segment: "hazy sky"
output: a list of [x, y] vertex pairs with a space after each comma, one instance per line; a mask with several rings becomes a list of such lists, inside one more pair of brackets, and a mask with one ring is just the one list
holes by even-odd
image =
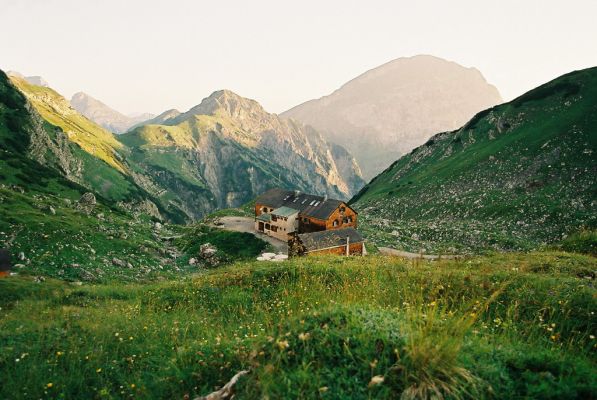
[[215, 90], [226, 88], [261, 102], [268, 111], [281, 112], [306, 100], [327, 94], [363, 72], [395, 58], [420, 54], [430, 54], [478, 68], [490, 83], [496, 85], [506, 100], [571, 70], [597, 65], [597, 0], [490, 0], [383, 1], [317, 0], [252, 0], [168, 1], [146, 0], [0, 0], [0, 69], [20, 71], [26, 75], [41, 75], [57, 90], [68, 98], [77, 91], [84, 91], [125, 113], [144, 111], [158, 113], [169, 108], [187, 109]]

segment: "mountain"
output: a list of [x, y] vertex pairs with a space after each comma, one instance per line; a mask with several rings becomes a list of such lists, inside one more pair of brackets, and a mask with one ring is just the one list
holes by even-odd
[[146, 120], [153, 118], [154, 114], [145, 113], [137, 114], [133, 116], [127, 116], [111, 108], [102, 102], [83, 92], [79, 92], [73, 95], [70, 102], [73, 108], [83, 115], [111, 132], [119, 134], [125, 132], [134, 125]]
[[24, 95], [37, 127], [28, 132], [29, 145], [24, 156], [56, 170], [66, 179], [92, 191], [114, 206], [125, 210], [144, 213], [178, 222], [194, 220], [219, 208], [234, 207], [244, 204], [271, 187], [278, 186], [348, 198], [364, 185], [356, 162], [342, 147], [329, 145], [313, 130], [266, 113], [257, 102], [245, 99], [226, 91], [217, 92], [202, 102], [203, 106], [211, 105], [211, 115], [199, 115], [186, 112], [185, 118], [174, 125], [150, 125], [139, 127], [127, 134], [115, 135], [80, 114], [61, 96], [50, 88], [33, 85], [21, 78], [12, 75], [7, 87]]
[[369, 183], [351, 202], [360, 213], [361, 226], [369, 235], [369, 239], [379, 243], [414, 251], [424, 248], [429, 251], [470, 252], [489, 248], [504, 250], [528, 250], [554, 243], [579, 230], [597, 228], [597, 67], [564, 75], [523, 95], [512, 101], [480, 112], [458, 130], [437, 134], [424, 144], [401, 158]]
[[502, 101], [497, 89], [486, 81], [478, 70], [470, 68], [432, 56], [421, 55], [413, 57], [397, 59], [366, 72], [345, 84], [330, 95], [301, 104], [281, 114], [281, 116], [298, 120], [315, 128], [329, 141], [343, 145], [355, 156], [367, 180], [378, 174], [402, 154], [423, 143], [434, 133], [458, 128], [476, 113]]
[[9, 76], [14, 76], [23, 79], [29, 83], [33, 85], [45, 87], [49, 87], [48, 83], [43, 77], [39, 76], [25, 76], [22, 74], [16, 71], [8, 71], [7, 74]]
[[230, 91], [224, 90], [215, 92], [187, 112], [166, 120], [164, 125], [144, 125], [117, 137], [131, 152], [126, 157], [139, 166], [164, 188], [164, 200], [174, 203], [188, 214], [197, 217], [206, 210], [237, 206], [251, 200], [265, 190], [278, 186], [329, 195], [333, 197], [348, 198], [364, 184], [357, 164], [350, 154], [339, 146], [329, 144], [313, 128], [267, 113], [256, 101], [244, 98]]
[[157, 116], [155, 116], [145, 119], [130, 127], [129, 130], [132, 130], [140, 126], [147, 125], [154, 125], [167, 124], [169, 120], [174, 119], [182, 113], [175, 109], [170, 109], [162, 113]]

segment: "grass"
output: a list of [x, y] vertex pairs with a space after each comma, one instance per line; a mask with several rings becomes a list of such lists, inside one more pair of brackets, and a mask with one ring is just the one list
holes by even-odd
[[592, 282], [584, 277], [597, 266], [593, 257], [554, 252], [546, 253], [495, 255], [459, 261], [422, 262], [376, 256], [367, 258], [303, 258], [280, 264], [243, 262], [195, 276], [150, 284], [73, 285], [50, 279], [39, 284], [24, 276], [0, 280], [0, 368], [4, 377], [0, 398], [180, 398], [207, 393], [226, 382], [238, 371], [248, 367], [252, 372], [239, 382], [237, 398], [459, 398], [594, 398], [597, 394], [595, 357], [596, 299]]
[[236, 261], [244, 261], [253, 260], [264, 251], [269, 248], [268, 243], [258, 238], [253, 234], [242, 232], [236, 232], [213, 228], [203, 224], [198, 224], [189, 228], [183, 237], [178, 240], [177, 244], [184, 252], [187, 260], [192, 257], [196, 257], [200, 252], [201, 245], [210, 244], [214, 246], [218, 250], [216, 254], [221, 263], [228, 263]]

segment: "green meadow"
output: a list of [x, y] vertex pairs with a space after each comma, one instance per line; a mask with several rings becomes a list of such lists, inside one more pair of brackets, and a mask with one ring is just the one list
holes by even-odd
[[461, 399], [502, 398], [588, 399], [597, 397], [596, 343], [597, 301], [593, 284], [596, 266], [594, 257], [560, 252], [484, 256], [455, 261], [410, 261], [379, 256], [364, 258], [304, 258], [278, 264], [241, 261], [222, 268], [147, 284], [121, 283], [79, 285], [52, 279], [37, 283], [31, 275], [0, 279], [0, 370], [3, 376], [0, 398], [78, 398], [191, 398], [214, 391], [242, 369], [251, 371], [237, 385], [237, 399], [290, 398], [324, 399], [413, 398]]

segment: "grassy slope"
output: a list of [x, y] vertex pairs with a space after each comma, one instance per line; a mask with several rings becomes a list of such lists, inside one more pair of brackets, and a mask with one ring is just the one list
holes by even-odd
[[[74, 145], [71, 150], [85, 166], [85, 180], [93, 187], [98, 188], [98, 205], [89, 215], [78, 210], [75, 204], [87, 189], [65, 179], [58, 170], [41, 165], [27, 156], [30, 139], [28, 131], [33, 126], [31, 113], [27, 110], [24, 96], [7, 83], [6, 75], [0, 74], [0, 248], [9, 247], [14, 258], [22, 251], [26, 260], [14, 260], [23, 266], [16, 270], [21, 274], [57, 277], [67, 280], [109, 281], [118, 280], [146, 281], [184, 271], [196, 271], [187, 265], [188, 258], [196, 255], [197, 243], [205, 239], [195, 234], [195, 227], [168, 226], [158, 234], [152, 230], [153, 223], [146, 217], [135, 218], [114, 207], [114, 201], [129, 198], [132, 192], [117, 183], [124, 177], [118, 171]], [[265, 243], [252, 237], [253, 241], [233, 235], [226, 238], [251, 244], [244, 249], [229, 249], [231, 259], [253, 259]], [[176, 246], [160, 241], [159, 236], [183, 235], [184, 239], [180, 246], [189, 246], [185, 254], [175, 260], [165, 252], [166, 248]], [[118, 267], [111, 262], [114, 257], [131, 264], [132, 268]], [[215, 242], [222, 241], [220, 232], [210, 232], [206, 237]], [[45, 134], [52, 137], [55, 128], [47, 124]]]
[[563, 76], [510, 102], [480, 113], [460, 130], [438, 135], [400, 159], [366, 186], [352, 201], [361, 214], [361, 226], [375, 242], [416, 251], [422, 248], [433, 251], [476, 251], [486, 248], [526, 250], [557, 241], [584, 226], [593, 230], [597, 224], [594, 199], [597, 191], [595, 155], [597, 151], [597, 67]]
[[[209, 392], [245, 367], [253, 372], [240, 383], [238, 398], [395, 398], [405, 393], [406, 398], [437, 393], [452, 398], [594, 398], [597, 394], [594, 335], [596, 328], [594, 289], [586, 278], [595, 270], [595, 258], [556, 253], [521, 255], [514, 254], [436, 263], [402, 261], [382, 257], [358, 258], [304, 258], [281, 264], [256, 263], [238, 264], [186, 280], [149, 285], [71, 286], [55, 280], [38, 284], [23, 278], [0, 279], [0, 368], [4, 377], [0, 398], [174, 398]], [[382, 384], [368, 385], [372, 377], [380, 375], [386, 380]]]
[[124, 173], [126, 169], [115, 153], [124, 146], [116, 140], [115, 136], [98, 125], [71, 109], [67, 100], [50, 88], [32, 85], [22, 78], [11, 76], [11, 80], [20, 91], [26, 95], [28, 99], [44, 119], [50, 123], [61, 128], [69, 137], [75, 143], [88, 153], [102, 160], [114, 168]]
[[[95, 124], [71, 109], [67, 101], [56, 92], [49, 88], [32, 85], [22, 79], [15, 77], [10, 77], [11, 81], [19, 91], [25, 95], [27, 99], [45, 121], [47, 135], [55, 140], [55, 127], [66, 133], [70, 143], [69, 147], [73, 158], [81, 162], [81, 176], [77, 179], [81, 184], [112, 201], [127, 201], [149, 197], [145, 191], [137, 186], [127, 174], [127, 167], [118, 155], [118, 151], [124, 151], [123, 145], [115, 139], [114, 135]], [[11, 147], [11, 158], [21, 157], [21, 161], [12, 163], [16, 169], [21, 169], [26, 151], [30, 139], [24, 136], [23, 130], [16, 123], [10, 134], [6, 128], [0, 132], [2, 136], [13, 135], [17, 134], [21, 136], [18, 140], [23, 144], [22, 148]], [[1, 84], [5, 95], [1, 101], [4, 102], [9, 93], [14, 91], [4, 80]], [[27, 174], [23, 173], [22, 176], [29, 176], [29, 180], [34, 181], [36, 174]], [[27, 112], [24, 121], [29, 117]]]

